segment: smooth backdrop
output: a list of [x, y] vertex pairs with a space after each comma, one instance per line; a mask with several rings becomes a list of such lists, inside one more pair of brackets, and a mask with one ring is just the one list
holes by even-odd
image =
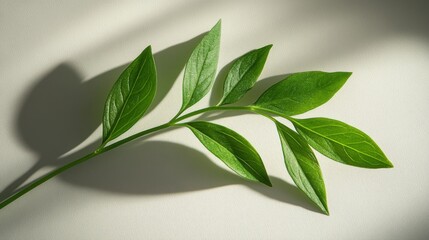
[[[204, 1], [198, 0], [116, 1], [106, 0], [35, 0], [0, 1], [0, 190], [3, 197], [21, 185], [94, 149], [101, 135], [100, 124], [104, 101], [109, 89], [126, 64], [134, 58], [148, 45], [152, 45], [159, 72], [159, 88], [154, 104], [148, 114], [126, 135], [166, 122], [179, 110], [181, 99], [182, 68], [202, 34], [222, 18], [222, 33], [219, 71], [223, 74], [222, 68], [244, 52], [270, 44], [274, 44], [260, 81], [243, 102], [251, 102], [265, 89], [289, 73], [312, 70], [353, 72], [352, 76], [340, 92], [328, 103], [299, 117], [328, 117], [341, 120], [365, 131], [379, 144], [394, 165], [393, 169], [368, 170], [346, 166], [318, 155], [327, 189], [330, 216], [322, 215], [294, 185], [285, 168], [277, 134], [272, 123], [261, 117], [248, 114], [222, 114], [202, 117], [232, 128], [249, 139], [262, 156], [273, 183], [271, 188], [236, 177], [202, 146], [187, 129], [177, 129], [161, 133], [100, 156], [49, 181], [0, 211], [0, 240], [41, 239], [347, 239], [429, 239], [429, 233], [429, 123], [429, 74], [429, 18], [427, 1], [365, 0], [360, 1], [228, 0]], [[198, 104], [193, 109], [217, 103], [222, 84], [220, 77], [214, 87], [215, 91]]]

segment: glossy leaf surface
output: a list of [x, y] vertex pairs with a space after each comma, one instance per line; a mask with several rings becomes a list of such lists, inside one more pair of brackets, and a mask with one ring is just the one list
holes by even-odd
[[252, 145], [243, 137], [234, 131], [223, 126], [207, 122], [191, 122], [185, 124], [195, 135], [204, 146], [212, 153], [226, 164], [230, 168], [239, 175], [247, 179], [261, 182], [271, 187], [271, 184], [264, 165], [259, 155]]
[[215, 77], [217, 68], [219, 53], [221, 29], [221, 20], [203, 37], [201, 41], [193, 51], [185, 67], [183, 83], [183, 99], [182, 106], [179, 112], [182, 112], [196, 103], [207, 94], [213, 84]]
[[370, 137], [358, 129], [337, 120], [325, 118], [310, 118], [308, 119], [292, 119], [293, 124], [297, 130], [308, 142], [316, 150], [328, 157], [339, 162], [359, 167], [370, 168], [388, 168], [393, 166], [382, 151]]
[[103, 119], [103, 144], [119, 136], [129, 129], [144, 115], [151, 103], [156, 93], [156, 79], [157, 77], [155, 64], [150, 45], [125, 69], [114, 84], [109, 94], [105, 105]]
[[335, 72], [331, 73], [316, 71], [296, 73], [289, 76], [267, 89], [254, 104], [255, 107], [275, 113], [279, 115], [290, 116], [304, 113], [323, 104], [333, 97], [336, 92], [340, 89], [352, 73], [346, 72]]
[[224, 85], [224, 89], [223, 96], [219, 104], [220, 105], [230, 104], [235, 102], [242, 98], [244, 94], [252, 88], [260, 75], [262, 71], [266, 61], [268, 55], [272, 45], [267, 45], [267, 46], [257, 49], [251, 51], [238, 58], [232, 65], [227, 75]]
[[324, 213], [329, 214], [326, 197], [326, 191], [320, 167], [316, 158], [313, 152], [304, 138], [284, 125], [278, 122], [276, 122], [277, 129], [280, 137], [284, 159], [287, 170], [295, 183]]

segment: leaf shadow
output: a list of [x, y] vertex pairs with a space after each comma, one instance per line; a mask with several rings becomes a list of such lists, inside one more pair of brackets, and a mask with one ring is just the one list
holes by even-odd
[[[93, 189], [97, 189], [116, 193], [146, 195], [169, 194], [202, 190], [236, 184], [240, 184], [274, 200], [302, 207], [308, 210], [321, 213], [305, 196], [300, 190], [285, 181], [275, 177], [271, 177], [274, 188], [269, 188], [260, 184], [247, 181], [212, 163], [209, 158], [200, 152], [180, 144], [159, 141], [130, 145], [103, 155], [103, 161], [93, 160], [81, 167], [60, 175], [60, 179], [70, 184]], [[125, 64], [114, 68], [84, 82], [78, 71], [68, 64], [64, 63], [58, 66], [43, 77], [37, 80], [24, 96], [17, 114], [15, 130], [18, 138], [23, 144], [37, 155], [36, 163], [6, 187], [0, 194], [2, 199], [21, 189], [23, 184], [36, 172], [46, 166], [61, 166], [95, 149], [100, 143], [99, 139], [72, 154], [62, 157], [66, 153], [76, 147], [92, 134], [100, 125], [104, 103], [111, 86], [126, 66]], [[204, 34], [153, 54], [158, 67], [158, 91], [152, 106], [158, 105], [168, 93], [182, 70], [192, 50]], [[278, 78], [274, 77], [260, 81], [252, 91], [257, 91]], [[224, 79], [232, 61], [222, 69], [217, 79]], [[216, 80], [220, 89], [220, 80]], [[118, 159], [125, 159], [125, 164]], [[213, 100], [218, 96], [212, 95]]]
[[182, 144], [162, 141], [146, 141], [133, 143], [105, 154], [101, 157], [87, 163], [83, 166], [60, 175], [60, 179], [70, 184], [77, 185], [81, 187], [95, 189], [124, 194], [147, 195], [161, 195], [195, 191], [209, 189], [238, 184], [243, 185], [273, 200], [298, 206], [314, 212], [323, 214], [299, 189], [287, 182], [277, 177], [271, 177], [273, 188], [268, 187], [256, 182], [251, 182], [244, 179], [231, 172], [216, 165], [203, 153]]
[[[84, 81], [78, 72], [71, 65], [64, 63], [56, 67], [46, 75], [36, 80], [23, 97], [15, 121], [15, 133], [20, 142], [38, 156], [35, 164], [0, 192], [0, 198], [6, 197], [19, 189], [21, 185], [37, 171], [46, 166], [56, 165], [73, 160], [76, 156], [80, 156], [94, 150], [99, 144], [100, 140], [95, 141], [88, 146], [67, 157], [60, 157], [77, 146], [92, 134], [101, 123], [104, 102], [114, 82], [128, 64], [121, 65], [92, 78]], [[168, 93], [182, 70], [190, 54], [203, 35], [203, 33], [189, 40], [167, 48], [154, 54], [154, 58], [158, 66], [158, 86], [156, 96], [151, 106], [158, 105]], [[151, 107], [148, 112], [152, 111]]]

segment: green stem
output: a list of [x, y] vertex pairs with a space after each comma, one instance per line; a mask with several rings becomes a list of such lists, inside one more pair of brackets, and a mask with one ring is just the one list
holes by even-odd
[[211, 111], [215, 111], [232, 110], [243, 110], [252, 111], [252, 108], [247, 106], [212, 106], [214, 107], [209, 107], [198, 110], [184, 115], [173, 120], [171, 123], [176, 123], [183, 120], [196, 115]]
[[266, 111], [262, 109], [260, 109], [256, 107], [252, 106], [253, 107], [250, 107], [252, 112], [256, 113], [265, 117], [269, 119], [275, 123], [278, 121], [270, 115], [272, 113], [267, 111]]
[[0, 209], [1, 209], [13, 202], [23, 195], [50, 179], [59, 174], [96, 156], [116, 148], [126, 143], [149, 134], [171, 127], [183, 126], [183, 124], [178, 124], [178, 122], [196, 115], [211, 111], [236, 110], [244, 110], [261, 114], [272, 119], [272, 117], [268, 115], [263, 112], [248, 106], [247, 107], [237, 106], [215, 106], [213, 107], [209, 107], [202, 109], [186, 114], [181, 117], [176, 117], [169, 122], [140, 132], [107, 146], [103, 144], [96, 150], [93, 152], [69, 163], [52, 171], [29, 184], [0, 203]]
[[2, 202], [0, 204], [0, 209], [1, 209], [8, 205], [26, 193], [30, 191], [34, 188], [45, 182], [51, 178], [57, 175], [62, 172], [63, 172], [72, 167], [86, 161], [87, 160], [101, 153], [97, 153], [93, 152], [81, 158], [67, 164], [47, 174], [33, 182], [28, 185], [21, 190], [11, 196]]
[[71, 162], [63, 166], [52, 171], [29, 184], [19, 191], [15, 193], [0, 203], [0, 209], [1, 209], [8, 205], [26, 193], [50, 179], [59, 174], [96, 156], [120, 146], [135, 139], [149, 134], [172, 126], [171, 124], [167, 123], [138, 133], [105, 147], [101, 147], [89, 154]]
[[140, 132], [128, 137], [121, 140], [105, 147], [99, 151], [105, 152], [109, 151], [122, 145], [126, 143], [136, 139], [163, 129], [164, 129], [175, 126], [174, 125], [174, 124], [169, 123], [165, 123], [156, 127]]
[[251, 110], [256, 113], [264, 116], [270, 118], [272, 118], [271, 114], [272, 115], [278, 116], [288, 120], [292, 122], [295, 122], [295, 120], [291, 117], [290, 116], [278, 113], [278, 112], [267, 109], [263, 109], [256, 106], [250, 106]]

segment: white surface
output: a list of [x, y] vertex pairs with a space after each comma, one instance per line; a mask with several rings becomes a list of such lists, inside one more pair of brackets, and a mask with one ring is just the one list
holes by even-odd
[[[352, 77], [340, 92], [327, 104], [303, 116], [324, 116], [338, 119], [360, 128], [374, 138], [395, 165], [395, 169], [369, 170], [344, 166], [318, 155], [326, 183], [331, 216], [321, 215], [299, 191], [290, 186], [291, 180], [286, 174], [276, 132], [269, 122], [257, 116], [249, 115], [222, 118], [214, 121], [233, 128], [248, 138], [259, 151], [273, 180], [273, 189], [247, 182], [231, 174], [183, 128], [163, 133], [135, 145], [119, 149], [93, 160], [49, 181], [4, 209], [0, 213], [0, 240], [33, 239], [428, 239], [429, 205], [429, 150], [428, 146], [429, 82], [427, 71], [429, 64], [429, 36], [427, 6], [423, 1], [225, 1], [100, 1], [0, 1], [0, 143], [0, 190], [5, 188], [39, 161], [47, 165], [33, 174], [33, 179], [55, 166], [58, 156], [70, 151], [77, 152], [99, 138], [101, 130], [98, 126], [104, 99], [113, 79], [119, 74], [118, 67], [134, 58], [147, 44], [152, 44], [162, 79], [160, 91], [168, 95], [127, 135], [171, 119], [180, 106], [182, 74], [172, 86], [194, 43], [177, 45], [210, 29], [220, 17], [222, 21], [220, 67], [247, 51], [270, 43], [274, 44], [261, 79], [286, 73], [310, 70], [353, 71]], [[263, 83], [249, 94], [255, 98]], [[209, 96], [196, 107], [208, 105]]]

